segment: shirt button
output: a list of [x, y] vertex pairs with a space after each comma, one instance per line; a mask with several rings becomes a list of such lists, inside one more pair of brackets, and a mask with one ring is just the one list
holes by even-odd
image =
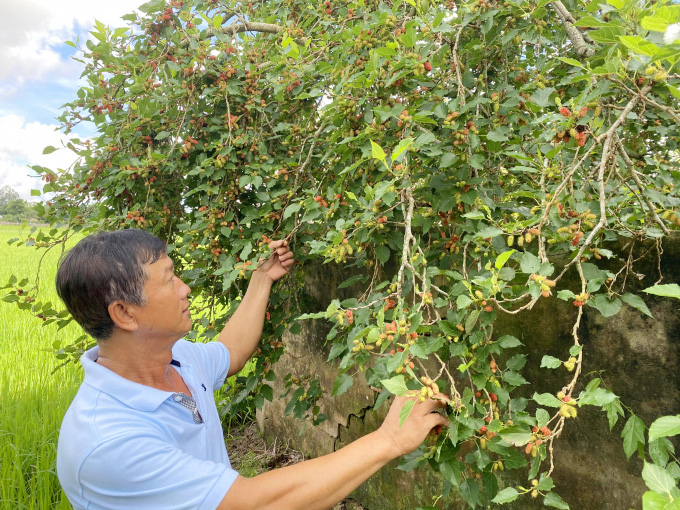
[[174, 398], [174, 399], [176, 402], [180, 402], [182, 399], [183, 398], [179, 395], [175, 395]]

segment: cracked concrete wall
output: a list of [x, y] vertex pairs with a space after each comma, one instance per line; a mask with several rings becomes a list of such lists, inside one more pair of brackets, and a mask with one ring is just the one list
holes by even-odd
[[[680, 413], [680, 372], [677, 367], [680, 358], [680, 302], [642, 294], [654, 317], [650, 318], [627, 306], [613, 317], [605, 319], [595, 309], [586, 307], [579, 334], [584, 348], [584, 366], [577, 392], [593, 377], [599, 377], [648, 425], [660, 415]], [[585, 407], [580, 409], [578, 418], [568, 422], [563, 435], [555, 444], [555, 471], [553, 475], [557, 491], [575, 510], [617, 510], [641, 507], [640, 499], [645, 487], [640, 475], [643, 463], [635, 457], [629, 463], [623, 451], [620, 435], [624, 422], [620, 421], [610, 433], [605, 413]], [[356, 385], [345, 394], [326, 403], [322, 410], [329, 419], [316, 428], [284, 414], [287, 399], [275, 399], [258, 412], [258, 423], [267, 441], [284, 441], [311, 457], [326, 454], [377, 428], [383, 418], [370, 410], [376, 395], [355, 377]], [[513, 334], [525, 344], [521, 351], [528, 355], [528, 363], [521, 373], [532, 384], [517, 392], [529, 397], [534, 391], [556, 393], [569, 379], [565, 370], [539, 369], [542, 356], [546, 354], [565, 359], [572, 341], [571, 330], [576, 311], [571, 303], [552, 298], [541, 299], [532, 311], [514, 316], [500, 316], [496, 326], [496, 335]], [[396, 461], [380, 471], [351, 495], [369, 510], [399, 510], [428, 506], [441, 491], [442, 480], [428, 470], [407, 473], [395, 470]], [[326, 361], [330, 347], [324, 344], [330, 325], [320, 320], [303, 322], [299, 335], [284, 334], [287, 352], [275, 367], [278, 378], [274, 388], [275, 395], [283, 394], [283, 377], [289, 372], [297, 375], [308, 374], [320, 379], [328, 395], [338, 371], [336, 365]], [[680, 235], [664, 241], [660, 264], [653, 249], [636, 264], [635, 269], [643, 278], [628, 277], [628, 291], [637, 293], [657, 282], [660, 268], [664, 283], [680, 282]], [[351, 275], [339, 273], [335, 264], [307, 269], [305, 292], [310, 301], [308, 311], [324, 310], [331, 299], [358, 296], [364, 289], [355, 286], [338, 291], [337, 285]], [[542, 502], [524, 499], [503, 508], [528, 510], [543, 508]], [[580, 285], [574, 270], [558, 286], [580, 292]], [[505, 473], [502, 483], [506, 485], [527, 483], [519, 471], [514, 479]], [[635, 249], [636, 257], [644, 254], [650, 247], [650, 242]], [[465, 503], [455, 501], [445, 508], [466, 509]], [[616, 252], [628, 257], [628, 246], [622, 244]], [[624, 258], [609, 262], [610, 267], [617, 270]]]

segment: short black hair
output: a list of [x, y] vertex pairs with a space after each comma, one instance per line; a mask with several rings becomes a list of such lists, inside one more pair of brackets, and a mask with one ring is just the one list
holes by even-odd
[[104, 231], [85, 237], [63, 256], [60, 260], [56, 278], [57, 293], [74, 319], [82, 326], [85, 331], [97, 340], [104, 340], [110, 337], [114, 330], [114, 324], [108, 312], [108, 306], [117, 299], [140, 305], [145, 304], [146, 298], [142, 289], [148, 277], [144, 265], [156, 262], [166, 254], [167, 248], [163, 241], [150, 233], [135, 229], [127, 229], [118, 231]]

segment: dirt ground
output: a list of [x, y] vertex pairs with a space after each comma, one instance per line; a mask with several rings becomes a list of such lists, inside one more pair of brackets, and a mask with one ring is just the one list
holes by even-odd
[[[232, 467], [242, 475], [250, 477], [270, 470], [292, 465], [305, 460], [304, 455], [285, 444], [278, 443], [268, 446], [259, 434], [256, 423], [252, 423], [243, 428], [232, 430], [227, 440], [227, 446]], [[369, 510], [351, 498], [347, 498], [334, 507], [333, 510]]]

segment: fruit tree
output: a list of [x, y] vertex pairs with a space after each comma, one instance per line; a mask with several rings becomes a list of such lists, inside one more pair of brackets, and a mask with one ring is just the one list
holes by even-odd
[[[241, 381], [243, 388], [231, 404], [233, 412], [249, 397], [259, 404], [272, 397], [270, 368], [286, 348], [278, 338], [300, 315], [298, 293], [308, 260], [351, 267], [354, 276], [342, 286], [362, 282], [364, 294], [303, 317], [332, 321], [330, 358], [339, 366], [334, 394], [348, 390], [361, 370], [368, 384], [383, 389], [378, 404], [389, 394], [417, 393], [423, 400], [441, 392], [451, 396], [450, 427], [420, 455], [474, 506], [539, 496], [550, 507], [569, 508], [552, 488], [552, 444], [586, 404], [603, 408], [612, 424], [625, 413], [619, 399], [596, 379], [578, 386], [583, 354], [577, 332], [585, 306], [611, 317], [624, 305], [649, 313], [643, 300], [626, 289], [626, 271], [609, 272], [600, 263], [613, 256], [608, 241], [661, 239], [678, 226], [680, 57], [680, 7], [665, 0], [469, 0], [338, 0], [320, 1], [152, 0], [124, 18], [129, 26], [110, 30], [99, 23], [81, 49], [85, 84], [59, 117], [67, 134], [81, 123], [95, 123], [97, 137], [71, 140], [65, 148], [80, 157], [71, 169], [34, 168], [44, 179], [44, 215], [57, 229], [36, 231], [20, 241], [46, 249], [61, 245], [72, 232], [133, 227], [149, 230], [166, 240], [184, 280], [193, 288], [201, 338], [216, 335], [271, 239], [288, 238], [301, 265], [274, 292], [254, 372]], [[559, 358], [544, 356], [545, 369], [563, 370], [564, 386], [521, 402], [513, 398], [514, 389], [528, 384], [519, 372], [527, 361], [518, 338], [494, 335], [494, 321], [502, 314], [520, 314], [542, 299], [573, 302], [573, 345]], [[290, 378], [294, 413], [317, 424], [323, 419], [316, 402], [325, 396], [315, 381]], [[36, 291], [11, 280], [8, 297], [49, 322], [69, 320], [64, 313], [36, 300]], [[523, 469], [534, 482], [498, 491], [497, 470]], [[638, 419], [632, 414], [623, 444], [629, 457], [641, 443]], [[58, 357], [67, 360], [86, 345], [86, 338], [71, 345], [55, 346]], [[566, 272], [579, 275], [581, 286], [575, 291], [560, 286]]]

